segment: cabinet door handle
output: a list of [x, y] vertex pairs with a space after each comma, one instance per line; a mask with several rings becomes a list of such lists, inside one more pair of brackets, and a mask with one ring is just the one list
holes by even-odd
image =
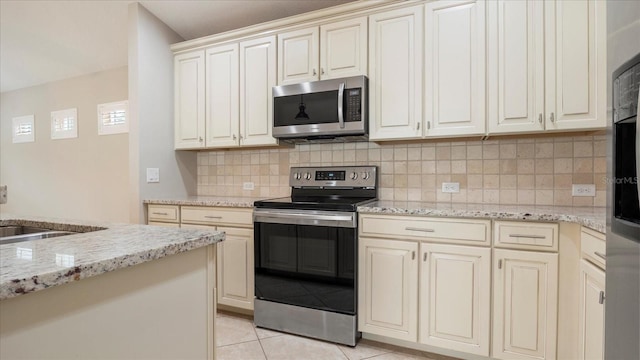
[[427, 121], [427, 129], [429, 130], [431, 127], [430, 121]]
[[542, 113], [540, 113], [538, 119], [539, 123], [542, 123], [543, 119], [543, 117]]
[[502, 269], [502, 264], [503, 260], [501, 259], [499, 260], [498, 261], [498, 269]]
[[152, 212], [153, 215], [163, 215], [167, 216], [169, 214], [165, 212]]
[[315, 67], [313, 70], [313, 76], [316, 76], [317, 73]]
[[406, 227], [405, 230], [410, 231], [428, 232], [435, 232], [435, 230], [433, 229], [424, 228]]
[[604, 291], [600, 291], [599, 296], [599, 304], [603, 304], [605, 299], [605, 295]]
[[201, 137], [199, 137], [199, 142], [203, 142], [203, 138]]
[[510, 234], [509, 237], [516, 238], [522, 238], [541, 239], [545, 239], [546, 237], [547, 236], [539, 235], [534, 235], [516, 234]]
[[601, 253], [602, 252], [594, 251], [594, 254], [599, 257], [603, 259], [604, 260], [606, 260], [606, 255]]
[[553, 124], [555, 121], [555, 117], [553, 112], [551, 112], [550, 116], [550, 120]]
[[415, 255], [416, 255], [415, 251], [412, 251], [412, 260], [415, 260]]
[[232, 139], [235, 140], [237, 139], [237, 136], [234, 134], [233, 133]]
[[321, 74], [324, 75], [325, 73], [325, 72], [324, 68], [321, 68]]
[[222, 219], [222, 216], [204, 216], [205, 218], [210, 219]]
[[428, 257], [428, 253], [426, 251], [423, 255], [423, 262], [426, 262]]
[[243, 141], [243, 136], [241, 133], [239, 137], [241, 141], [242, 139]]
[[420, 130], [420, 122], [418, 122], [416, 126], [416, 130]]

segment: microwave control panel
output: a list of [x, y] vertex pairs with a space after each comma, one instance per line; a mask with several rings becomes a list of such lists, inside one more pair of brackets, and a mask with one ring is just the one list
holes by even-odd
[[362, 103], [361, 88], [357, 88], [353, 89], [345, 89], [346, 96], [345, 97], [346, 103], [346, 107], [345, 122], [352, 122], [361, 121], [361, 111]]

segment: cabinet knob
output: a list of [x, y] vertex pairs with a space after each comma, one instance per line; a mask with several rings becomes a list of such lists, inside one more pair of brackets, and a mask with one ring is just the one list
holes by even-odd
[[415, 260], [415, 255], [416, 255], [415, 251], [412, 251], [412, 260]]
[[604, 291], [600, 291], [599, 296], [599, 304], [604, 304], [605, 296], [605, 295]]
[[427, 260], [428, 254], [426, 251], [423, 255], [423, 262], [426, 262]]
[[203, 138], [201, 137], [199, 137], [199, 142], [203, 142]]
[[325, 73], [325, 72], [324, 68], [321, 68], [321, 74], [324, 75]]
[[236, 135], [234, 134], [233, 133], [232, 139], [235, 140], [237, 139]]
[[556, 121], [555, 120], [554, 112], [551, 112], [550, 116], [550, 120], [552, 123]]
[[501, 259], [499, 260], [498, 261], [498, 269], [502, 269], [502, 264], [503, 260]]
[[542, 123], [543, 117], [541, 113], [540, 112], [538, 119], [539, 123]]
[[316, 73], [316, 69], [313, 69], [313, 76], [316, 76], [317, 72]]

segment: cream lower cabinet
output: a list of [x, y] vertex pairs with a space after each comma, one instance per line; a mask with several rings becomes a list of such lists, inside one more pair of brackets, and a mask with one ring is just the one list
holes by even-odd
[[493, 265], [493, 357], [500, 359], [543, 359], [550, 360], [556, 358], [558, 262], [558, 255], [554, 253], [548, 253], [499, 249], [494, 249]]
[[225, 240], [217, 244], [217, 304], [245, 310], [253, 310], [254, 290], [254, 265], [253, 234], [252, 209], [192, 206], [181, 206], [181, 212], [182, 216], [181, 227], [186, 228], [213, 229], [225, 232]]
[[491, 264], [491, 248], [421, 243], [420, 296], [419, 342], [425, 344], [489, 357], [490, 312]]
[[358, 285], [359, 331], [370, 333], [413, 342], [417, 341], [418, 301], [418, 262], [417, 258], [418, 248], [418, 242], [367, 238], [359, 238], [359, 280]]
[[253, 239], [253, 230], [249, 229], [222, 227], [218, 227], [217, 230], [225, 232], [226, 236], [225, 240], [219, 244], [217, 251], [217, 258], [218, 304], [226, 305], [251, 310], [253, 309], [254, 289], [254, 262]]
[[580, 281], [580, 315], [579, 322], [580, 332], [578, 353], [579, 359], [587, 359], [591, 360], [600, 359], [604, 359], [604, 318], [605, 272], [585, 260], [581, 260]]

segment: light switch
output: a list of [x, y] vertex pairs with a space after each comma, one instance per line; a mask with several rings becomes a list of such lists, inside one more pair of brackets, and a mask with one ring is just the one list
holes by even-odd
[[159, 168], [148, 168], [147, 167], [146, 172], [147, 183], [159, 183]]

